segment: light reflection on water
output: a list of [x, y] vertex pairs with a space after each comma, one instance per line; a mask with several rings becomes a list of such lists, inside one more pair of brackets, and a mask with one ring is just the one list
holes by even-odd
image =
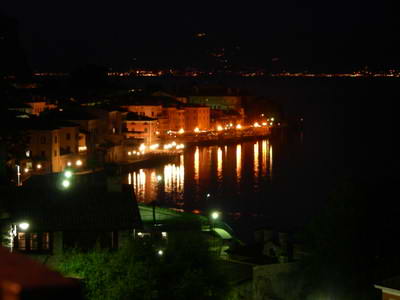
[[[156, 168], [140, 169], [126, 175], [126, 183], [132, 184], [138, 202], [149, 203], [155, 200], [168, 206], [192, 209], [205, 209], [210, 208], [210, 201], [218, 201], [224, 206], [224, 200], [227, 205], [226, 209], [239, 210], [239, 203], [233, 204], [234, 200], [243, 197], [247, 197], [248, 191], [257, 192], [260, 188], [260, 184], [269, 180], [272, 176], [272, 146], [268, 140], [261, 140], [223, 146], [198, 146], [188, 149], [173, 162]], [[206, 200], [206, 193], [210, 193], [214, 196]]]

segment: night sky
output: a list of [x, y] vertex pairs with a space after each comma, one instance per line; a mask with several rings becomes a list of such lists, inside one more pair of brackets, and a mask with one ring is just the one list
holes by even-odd
[[[20, 1], [8, 1], [2, 4], [2, 13], [16, 18], [19, 23], [20, 38], [33, 70], [50, 71], [68, 71], [82, 64], [93, 63], [110, 67], [116, 70], [122, 70], [138, 66], [160, 67], [188, 66], [202, 53], [215, 48], [235, 49], [234, 58], [238, 65], [271, 68], [322, 70], [346, 69], [368, 65], [377, 68], [398, 67], [399, 47], [395, 46], [399, 39], [399, 22], [394, 8], [384, 1], [373, 1], [369, 4], [359, 0], [317, 1], [284, 0], [256, 2], [242, 1], [237, 3], [218, 1], [212, 3], [204, 1], [188, 1], [181, 3], [166, 1], [110, 1], [105, 3], [92, 1], [27, 1], [22, 5]], [[194, 35], [203, 31], [208, 35], [201, 40]]]

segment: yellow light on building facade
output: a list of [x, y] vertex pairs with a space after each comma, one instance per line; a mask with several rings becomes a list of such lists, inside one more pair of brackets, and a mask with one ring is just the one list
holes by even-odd
[[129, 156], [133, 155], [132, 154], [129, 150], [128, 155]]
[[194, 130], [194, 132], [199, 133], [197, 132], [201, 132], [200, 131], [198, 127], [197, 126]]
[[146, 146], [142, 143], [139, 148], [139, 151], [143, 152], [146, 148]]
[[243, 128], [242, 127], [241, 124], [237, 124], [236, 128], [239, 129]]
[[254, 127], [260, 127], [259, 123], [257, 122], [255, 122], [254, 125]]
[[223, 129], [223, 128], [220, 124], [217, 128], [218, 131], [222, 131]]
[[37, 169], [41, 169], [42, 167], [42, 165], [41, 164], [37, 164]]
[[81, 160], [77, 160], [76, 163], [77, 166], [82, 166], [82, 161]]
[[178, 132], [179, 134], [183, 134], [185, 132], [183, 128], [181, 128]]
[[27, 169], [26, 167], [24, 170], [25, 173], [28, 173], [29, 171], [28, 167]]

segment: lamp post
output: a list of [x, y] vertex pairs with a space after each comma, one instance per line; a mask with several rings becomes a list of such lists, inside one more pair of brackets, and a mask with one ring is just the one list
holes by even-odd
[[214, 231], [215, 223], [219, 218], [220, 216], [220, 212], [218, 211], [212, 211], [210, 215], [210, 230], [212, 234], [213, 238], [213, 248], [215, 248], [216, 244], [216, 238], [213, 231]]

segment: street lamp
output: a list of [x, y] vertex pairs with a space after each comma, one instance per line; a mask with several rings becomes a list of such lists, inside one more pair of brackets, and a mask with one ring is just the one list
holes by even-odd
[[18, 227], [22, 230], [24, 231], [28, 229], [30, 225], [30, 224], [26, 222], [22, 222], [18, 224]]
[[62, 185], [65, 189], [69, 188], [70, 184], [70, 181], [66, 179], [62, 181]]
[[71, 178], [73, 174], [72, 171], [68, 170], [64, 172], [64, 176], [67, 178]]
[[159, 249], [157, 252], [157, 253], [159, 256], [163, 256], [164, 253], [162, 249]]
[[220, 213], [217, 211], [213, 211], [211, 214], [211, 218], [214, 222], [216, 220], [220, 217]]

